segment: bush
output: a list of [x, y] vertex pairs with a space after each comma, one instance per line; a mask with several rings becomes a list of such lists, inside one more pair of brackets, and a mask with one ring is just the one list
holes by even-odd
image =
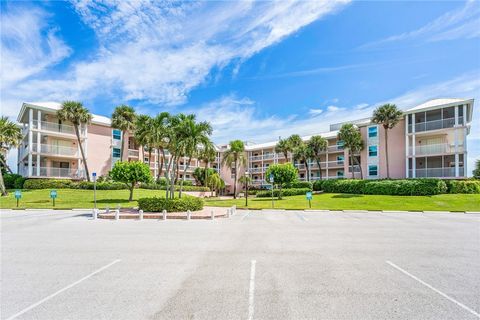
[[[128, 189], [126, 185], [124, 183], [116, 182], [97, 182], [96, 185], [96, 189], [99, 190], [117, 190]], [[80, 189], [84, 189], [93, 190], [94, 188], [94, 182], [82, 181], [81, 182], [75, 183], [71, 186]]]
[[23, 189], [63, 189], [74, 188], [73, 182], [70, 180], [64, 179], [66, 180], [44, 179], [27, 179], [24, 183]]
[[[140, 188], [145, 189], [164, 190], [166, 190], [166, 185], [163, 185], [155, 183], [151, 183], [147, 184], [148, 183], [142, 183], [141, 185], [140, 183]], [[183, 186], [183, 191], [202, 191], [207, 192], [211, 190], [207, 187], [197, 186]], [[175, 185], [174, 189], [177, 191], [180, 189], [180, 185]]]
[[142, 198], [138, 199], [138, 208], [146, 212], [160, 212], [164, 210], [168, 212], [186, 212], [187, 210], [194, 211], [198, 211], [203, 209], [204, 202], [201, 198], [185, 196], [181, 198], [169, 199], [155, 197], [147, 198]]
[[[184, 188], [186, 186], [193, 186], [193, 181], [189, 180], [185, 180], [184, 182], [183, 180], [183, 184]], [[179, 184], [181, 183], [180, 181]]]
[[21, 178], [22, 178], [22, 176], [17, 174], [5, 174], [3, 177], [6, 190], [7, 189], [11, 189], [15, 188], [15, 183], [16, 179]]
[[[284, 196], [305, 195], [307, 191], [308, 192], [312, 190], [308, 188], [291, 188], [289, 189], [282, 189], [282, 196]], [[271, 197], [272, 195], [272, 191], [270, 190], [267, 190], [263, 191], [258, 191], [256, 195], [256, 197]], [[274, 189], [273, 191], [273, 195], [274, 197], [278, 197], [280, 193], [280, 189]]]
[[17, 189], [22, 189], [24, 188], [24, 184], [26, 180], [26, 178], [19, 176], [21, 177], [17, 177], [14, 182], [14, 188]]
[[165, 177], [161, 177], [157, 179], [156, 179], [155, 183], [160, 185], [162, 186], [166, 186], [167, 184], [167, 179]]
[[307, 181], [293, 181], [295, 182], [288, 183], [283, 185], [284, 188], [309, 188], [311, 191], [313, 186], [311, 182]]
[[332, 193], [346, 193], [359, 194], [382, 195], [432, 195], [444, 193], [447, 191], [447, 186], [443, 180], [437, 179], [420, 179], [386, 180], [368, 180], [346, 179], [334, 179], [328, 180], [316, 181], [313, 186], [313, 190], [318, 191], [322, 191]]
[[448, 189], [448, 193], [453, 193], [474, 194], [480, 194], [480, 180], [445, 180]]

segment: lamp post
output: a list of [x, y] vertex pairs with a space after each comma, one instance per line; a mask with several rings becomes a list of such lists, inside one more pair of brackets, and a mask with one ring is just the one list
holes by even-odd
[[245, 173], [245, 186], [246, 190], [245, 195], [245, 206], [248, 207], [248, 185], [249, 177], [249, 173], [247, 170]]

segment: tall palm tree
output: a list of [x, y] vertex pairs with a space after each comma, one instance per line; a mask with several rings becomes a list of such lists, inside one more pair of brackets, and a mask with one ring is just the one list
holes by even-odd
[[328, 144], [327, 140], [326, 139], [322, 137], [317, 135], [318, 136], [312, 136], [308, 142], [307, 141], [307, 146], [311, 149], [313, 156], [313, 157], [316, 161], [319, 171], [319, 175], [320, 181], [322, 178], [322, 172], [320, 162], [321, 158], [321, 154], [326, 151]]
[[192, 158], [197, 154], [198, 148], [211, 148], [212, 144], [209, 137], [212, 133], [212, 126], [207, 122], [203, 122], [197, 123], [195, 120], [195, 115], [193, 114], [188, 115], [180, 114], [179, 116], [180, 122], [178, 128], [181, 138], [178, 142], [181, 145], [185, 155], [188, 159], [184, 167], [181, 183], [180, 182], [179, 198], [182, 194], [183, 185], [185, 178], [186, 172], [188, 169]]
[[[5, 157], [2, 157], [2, 165], [7, 167], [6, 162], [4, 164], [3, 159], [7, 156], [8, 152], [11, 147], [15, 147], [19, 145], [22, 138], [21, 129], [13, 122], [7, 119], [9, 117], [2, 116], [0, 119], [0, 153]], [[2, 196], [6, 196], [8, 194], [6, 190], [3, 178], [2, 170], [0, 170], [0, 191]]]
[[305, 143], [302, 141], [301, 143], [296, 146], [293, 150], [293, 156], [294, 160], [295, 160], [305, 163], [307, 176], [307, 181], [310, 181], [310, 175], [309, 160], [313, 158], [314, 156], [313, 150]]
[[395, 104], [385, 104], [375, 109], [373, 113], [372, 122], [382, 125], [385, 131], [385, 150], [386, 158], [387, 178], [389, 178], [389, 168], [388, 145], [388, 131], [396, 126], [401, 119], [403, 115], [402, 111], [397, 108]]
[[134, 130], [136, 121], [136, 116], [134, 108], [126, 105], [117, 106], [112, 114], [112, 128], [117, 129], [122, 131], [121, 153], [120, 157], [120, 161], [123, 161], [125, 136], [127, 132], [131, 132]]
[[275, 147], [275, 152], [278, 153], [283, 153], [286, 162], [288, 162], [288, 154], [291, 150], [290, 148], [289, 141], [286, 139], [280, 139], [277, 143]]
[[152, 132], [153, 146], [157, 149], [158, 153], [157, 162], [158, 169], [157, 174], [157, 179], [160, 179], [163, 169], [164, 163], [166, 160], [166, 154], [165, 150], [168, 143], [169, 135], [169, 123], [171, 115], [167, 112], [162, 112], [152, 119]]
[[229, 147], [223, 154], [222, 164], [227, 166], [231, 168], [233, 164], [235, 169], [234, 174], [234, 199], [236, 199], [237, 193], [237, 177], [239, 168], [238, 166], [239, 164], [246, 165], [245, 148], [243, 141], [239, 140], [234, 140], [229, 142]]
[[57, 117], [62, 121], [69, 121], [74, 125], [75, 132], [81, 153], [82, 158], [87, 179], [90, 183], [90, 177], [88, 168], [82, 143], [81, 141], [79, 127], [83, 125], [85, 126], [91, 123], [92, 116], [87, 108], [85, 108], [81, 102], [73, 101], [64, 101], [62, 104], [61, 109], [57, 111]]
[[[348, 149], [350, 158], [350, 163], [352, 174], [352, 178], [356, 177], [355, 176], [354, 169], [354, 154], [355, 154], [363, 149], [363, 141], [360, 132], [357, 127], [352, 124], [344, 124], [340, 129], [337, 135], [338, 139], [343, 141], [344, 147]], [[364, 173], [360, 172], [362, 177]]]
[[154, 147], [153, 134], [153, 120], [151, 116], [145, 115], [138, 115], [136, 119], [134, 134], [134, 137], [137, 143], [148, 150], [148, 155], [149, 153], [148, 159], [149, 159], [148, 163], [150, 168], [151, 162], [151, 155]]
[[198, 159], [204, 162], [205, 164], [204, 168], [205, 174], [205, 180], [206, 182], [208, 178], [208, 174], [209, 164], [214, 162], [216, 160], [217, 152], [214, 145], [210, 143], [210, 145], [204, 147], [199, 150], [198, 155]]
[[[350, 147], [351, 149], [353, 154], [356, 155], [360, 154], [362, 150], [363, 150], [365, 145], [363, 140], [362, 140], [360, 132], [358, 132], [355, 136]], [[361, 162], [357, 160], [357, 157], [355, 157], [353, 158], [359, 168], [360, 174], [360, 178], [363, 179], [363, 173], [362, 169]]]

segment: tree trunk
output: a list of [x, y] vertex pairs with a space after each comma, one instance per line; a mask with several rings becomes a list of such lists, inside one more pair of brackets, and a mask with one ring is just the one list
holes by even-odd
[[0, 169], [0, 191], [2, 196], [7, 196], [8, 194], [6, 190], [4, 182], [3, 175]]
[[183, 189], [183, 184], [185, 180], [186, 171], [188, 170], [190, 162], [191, 162], [192, 157], [190, 156], [186, 165], [185, 166], [182, 177], [181, 184], [180, 182], [179, 198], [181, 198]]
[[207, 161], [206, 160], [205, 169], [204, 185], [205, 186], [207, 186], [208, 174], [208, 166], [209, 162]]
[[234, 166], [235, 166], [234, 183], [234, 199], [236, 199], [237, 187], [237, 158], [235, 158]]
[[151, 155], [152, 151], [150, 147], [149, 146], [148, 160], [149, 158], [148, 163], [149, 169], [150, 171], [151, 163]]
[[307, 178], [307, 180], [305, 181], [309, 182], [310, 180], [310, 172], [309, 163], [307, 159], [305, 161], [306, 168]]
[[350, 163], [352, 174], [352, 179], [356, 178], [355, 177], [354, 168], [353, 154], [352, 150], [349, 150], [350, 154]]
[[84, 165], [85, 172], [87, 177], [87, 181], [90, 182], [90, 177], [87, 163], [86, 161], [82, 143], [81, 142], [78, 126], [79, 125], [74, 125], [75, 131], [79, 145], [80, 150]]
[[385, 146], [386, 160], [387, 178], [388, 179], [390, 178], [389, 173], [389, 166], [388, 149], [388, 128], [386, 128], [385, 131]]
[[284, 162], [288, 162], [288, 152], [284, 152], [284, 156], [286, 161]]
[[132, 182], [130, 189], [129, 201], [133, 201], [133, 193], [135, 184], [136, 183]]
[[355, 161], [357, 164], [359, 168], [360, 172], [360, 177], [363, 181], [363, 174], [361, 164], [359, 161]]
[[162, 153], [160, 156], [160, 152], [158, 155], [159, 157], [161, 156], [161, 158], [159, 170], [157, 173], [157, 179], [160, 179], [162, 170], [163, 170], [165, 159], [166, 159], [165, 156], [163, 148], [162, 147], [161, 152]]
[[166, 199], [170, 198], [169, 197], [169, 193], [171, 181], [170, 178], [170, 173], [173, 161], [173, 156], [171, 156], [170, 160], [167, 165], [166, 169], [165, 176], [167, 182], [166, 189]]
[[319, 169], [319, 180], [322, 180], [322, 171], [319, 159], [317, 157], [316, 162], [317, 160], [317, 165]]
[[[11, 169], [1, 156], [0, 159], [1, 163], [10, 174], [14, 174], [13, 173]], [[8, 155], [8, 152], [7, 153]]]
[[122, 135], [121, 148], [121, 152], [120, 161], [123, 161], [124, 151], [124, 147], [125, 135], [125, 131], [122, 130]]

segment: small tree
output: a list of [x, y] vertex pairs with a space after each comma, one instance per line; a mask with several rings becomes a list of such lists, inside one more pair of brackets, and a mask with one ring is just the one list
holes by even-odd
[[152, 175], [151, 177], [149, 166], [140, 161], [128, 162], [117, 161], [114, 166], [112, 170], [110, 171], [110, 175], [114, 181], [121, 182], [125, 183], [130, 191], [129, 201], [133, 201], [133, 191], [136, 184], [140, 182], [148, 183], [152, 181]]
[[473, 173], [473, 177], [477, 179], [480, 179], [480, 159], [477, 159], [475, 163], [475, 168], [472, 173]]
[[198, 167], [194, 170], [193, 175], [193, 176], [198, 183], [198, 184], [202, 186], [206, 186], [205, 183], [206, 179], [208, 179], [208, 176], [212, 175], [216, 173], [215, 169], [211, 168], [206, 168]]
[[219, 174], [215, 172], [207, 177], [206, 184], [206, 186], [210, 188], [211, 192], [211, 196], [213, 196], [213, 195], [214, 189], [218, 197], [218, 191], [224, 187], [224, 183], [222, 179], [220, 178]]
[[269, 166], [265, 174], [269, 183], [270, 175], [272, 175], [274, 180], [274, 184], [279, 187], [279, 194], [278, 199], [282, 199], [282, 185], [285, 184], [291, 183], [297, 179], [298, 170], [293, 164], [289, 163], [283, 164], [276, 164]]
[[[15, 123], [11, 121], [3, 115], [0, 119], [0, 153], [2, 156], [2, 167], [8, 167], [4, 160], [7, 154], [11, 147], [15, 147], [19, 145], [22, 138], [21, 129]], [[3, 173], [0, 169], [0, 191], [2, 196], [6, 196], [7, 194], [3, 179]]]

